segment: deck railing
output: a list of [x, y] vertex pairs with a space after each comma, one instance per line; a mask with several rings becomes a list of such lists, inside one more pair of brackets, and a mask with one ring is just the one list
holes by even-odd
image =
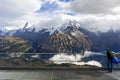
[[[44, 68], [48, 68], [46, 67], [50, 68], [50, 67], [54, 68], [58, 67], [60, 68], [64, 67], [73, 68], [83, 68], [87, 67], [88, 68], [93, 67], [91, 68], [98, 67], [102, 67], [106, 68], [107, 66], [107, 60], [105, 55], [97, 54], [85, 55], [81, 55], [76, 53], [72, 54], [74, 53], [1, 53], [0, 56], [0, 67], [31, 67]], [[116, 68], [120, 68], [120, 64], [114, 64], [115, 69]], [[119, 54], [115, 55], [119, 58]]]

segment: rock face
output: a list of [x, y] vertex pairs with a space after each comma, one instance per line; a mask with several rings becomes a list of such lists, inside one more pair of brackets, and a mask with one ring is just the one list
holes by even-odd
[[44, 52], [48, 51], [53, 52], [70, 52], [75, 53], [87, 50], [90, 50], [90, 43], [88, 39], [87, 40], [87, 36], [86, 38], [85, 35], [77, 29], [73, 29], [75, 28], [72, 26], [68, 26], [70, 27], [66, 27], [68, 28], [64, 30], [61, 30], [58, 32], [52, 35], [43, 42], [42, 47], [42, 51]]

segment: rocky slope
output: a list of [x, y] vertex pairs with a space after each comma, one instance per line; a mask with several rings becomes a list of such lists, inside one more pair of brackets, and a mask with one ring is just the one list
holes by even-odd
[[67, 28], [62, 28], [56, 33], [52, 35], [47, 39], [43, 42], [41, 50], [42, 48], [43, 52], [49, 51], [52, 52], [68, 52], [68, 53], [70, 52], [75, 53], [87, 50], [90, 50], [90, 42], [84, 34], [78, 30], [80, 28], [76, 26], [73, 26], [71, 23], [68, 27], [67, 25]]
[[17, 38], [10, 37], [4, 36], [0, 36], [0, 52], [3, 53], [12, 52], [10, 53], [15, 52], [30, 52], [28, 51], [32, 50], [32, 48], [30, 42]]

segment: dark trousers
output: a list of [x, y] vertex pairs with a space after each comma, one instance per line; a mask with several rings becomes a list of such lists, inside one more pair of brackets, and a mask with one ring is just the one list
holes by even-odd
[[112, 60], [109, 60], [108, 58], [107, 66], [109, 71], [112, 72], [113, 70], [113, 65]]

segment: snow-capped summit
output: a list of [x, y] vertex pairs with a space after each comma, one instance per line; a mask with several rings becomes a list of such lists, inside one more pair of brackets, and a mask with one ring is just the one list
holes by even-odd
[[80, 24], [76, 21], [74, 20], [70, 20], [68, 21], [65, 23], [64, 23], [60, 29], [60, 30], [64, 30], [68, 28], [71, 29], [79, 29], [80, 28]]
[[0, 30], [0, 35], [7, 36], [11, 36], [19, 29], [15, 27], [17, 26], [4, 26], [6, 27], [1, 27]]
[[30, 28], [32, 25], [28, 22], [26, 22], [26, 23], [23, 28], [23, 29]]
[[26, 22], [24, 26], [21, 30], [22, 32], [26, 32], [27, 31], [31, 32], [35, 31], [36, 28], [31, 24], [28, 22]]
[[12, 30], [16, 30], [19, 29], [15, 27], [17, 26], [4, 26], [6, 27], [1, 27], [0, 30], [4, 32], [7, 32]]
[[[47, 26], [45, 26], [43, 27], [43, 26], [39, 26], [39, 25], [35, 26], [28, 22], [26, 22], [25, 25], [23, 26], [23, 28], [20, 29], [21, 32], [40, 32], [41, 30], [44, 30], [45, 32], [49, 32], [51, 36], [53, 34], [57, 32], [64, 31], [64, 30], [74, 30], [75, 31], [75, 30], [78, 30], [80, 28], [80, 24], [77, 21], [74, 20], [67, 20], [65, 23], [62, 24], [59, 24], [57, 25], [58, 27], [55, 26], [49, 26], [49, 24], [48, 25], [46, 24]], [[49, 27], [48, 26], [49, 26]]]

